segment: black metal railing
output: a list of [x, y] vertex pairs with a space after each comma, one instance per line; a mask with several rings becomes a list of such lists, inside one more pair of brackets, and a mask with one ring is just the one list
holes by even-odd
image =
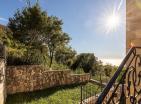
[[102, 88], [103, 88], [103, 86], [99, 84], [96, 84], [94, 81], [94, 83], [90, 81], [91, 82], [86, 83], [81, 85], [81, 98], [80, 96], [81, 100], [80, 98], [80, 104], [94, 104], [94, 101], [98, 98], [99, 94], [100, 93]]
[[141, 66], [141, 55], [140, 57], [141, 51], [141, 47], [132, 47], [129, 51], [124, 59], [117, 70], [114, 75], [108, 83], [107, 85], [102, 92], [98, 98], [96, 102], [96, 104], [141, 104]]

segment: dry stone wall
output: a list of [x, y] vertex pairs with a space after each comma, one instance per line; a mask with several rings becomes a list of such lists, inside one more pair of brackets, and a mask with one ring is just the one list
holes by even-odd
[[8, 66], [6, 70], [6, 80], [7, 94], [13, 94], [19, 92], [23, 92], [34, 91], [43, 89], [58, 86], [65, 85], [76, 84], [85, 82], [89, 81], [90, 77], [90, 75], [88, 74], [80, 74], [76, 75], [70, 73], [72, 72], [70, 70], [60, 71], [50, 71], [40, 66], [36, 65], [32, 65], [27, 66], [27, 65], [25, 66]]

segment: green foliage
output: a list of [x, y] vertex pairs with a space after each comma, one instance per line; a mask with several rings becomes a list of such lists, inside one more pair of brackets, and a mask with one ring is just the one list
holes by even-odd
[[96, 69], [96, 74], [102, 74], [103, 76], [104, 72], [104, 66], [101, 60], [99, 61], [97, 61], [96, 64], [96, 68], [95, 71]]
[[[47, 89], [40, 91], [24, 93], [21, 93], [13, 95], [8, 95], [7, 99], [6, 104], [78, 104], [80, 101], [80, 97], [81, 93], [80, 90], [80, 86], [75, 85], [71, 85], [69, 86], [59, 87], [48, 89]], [[99, 88], [97, 87], [99, 86], [95, 85], [88, 83], [87, 85], [86, 83], [87, 93], [87, 95], [86, 94], [86, 92], [84, 92], [84, 96], [88, 96], [88, 93], [90, 93], [94, 94], [95, 92], [98, 93], [101, 91], [97, 89]]]
[[41, 50], [37, 49], [33, 49], [32, 48], [28, 49], [25, 56], [27, 56], [27, 58], [25, 58], [25, 60], [27, 63], [34, 64], [43, 64], [47, 63], [48, 57], [47, 58], [47, 53], [42, 53]]
[[76, 53], [75, 50], [74, 50], [70, 47], [65, 46], [61, 46], [56, 52], [55, 55], [55, 59], [57, 63], [69, 66], [70, 67], [72, 65], [75, 58]]
[[65, 70], [70, 68], [66, 65], [57, 63], [54, 59], [51, 69], [58, 70]]
[[[44, 63], [47, 61], [45, 57], [46, 53], [45, 55], [42, 51], [41, 53], [42, 44], [41, 37], [42, 37], [41, 32], [42, 34], [42, 29], [47, 18], [47, 13], [41, 10], [40, 6], [37, 4], [31, 7], [26, 7], [22, 10], [17, 10], [17, 11], [12, 18], [9, 19], [8, 27], [10, 28], [13, 33], [13, 34], [10, 35], [13, 37], [14, 42], [13, 46], [9, 47], [8, 54], [8, 64], [19, 64], [39, 64]], [[47, 54], [47, 51], [46, 52]], [[18, 61], [20, 62], [17, 62]]]
[[120, 82], [124, 73], [126, 72], [126, 68], [124, 67], [119, 75], [117, 79], [117, 82]]
[[[22, 43], [27, 44], [29, 45], [31, 41], [32, 40], [38, 35], [41, 33], [41, 30], [44, 25], [45, 20], [46, 22], [47, 16], [46, 12], [42, 11], [39, 5], [35, 5], [31, 7], [26, 7], [22, 10], [17, 10], [17, 11], [14, 15], [14, 17], [10, 18], [9, 19], [8, 27], [12, 30], [13, 34], [13, 37]], [[35, 32], [30, 32], [32, 31], [37, 31]]]
[[[17, 44], [18, 44], [17, 48], [14, 50], [18, 51], [18, 54], [14, 55], [13, 51], [10, 50], [10, 55], [7, 57], [15, 59], [17, 61], [18, 59], [26, 63], [27, 64], [48, 64], [51, 68], [52, 63], [54, 59], [54, 56], [58, 48], [63, 45], [64, 46], [66, 46], [68, 43], [70, 39], [70, 38], [66, 32], [65, 34], [62, 30], [62, 24], [63, 26], [62, 20], [54, 16], [48, 16], [46, 12], [41, 9], [38, 3], [35, 4], [35, 5], [23, 8], [22, 10], [17, 10], [17, 11], [12, 18], [9, 19], [8, 27], [10, 28], [13, 33], [14, 34], [11, 34], [16, 43]], [[25, 47], [20, 47], [20, 46], [24, 46]], [[22, 53], [19, 52], [20, 51], [22, 51]]]
[[5, 28], [0, 28], [0, 42], [6, 45], [7, 46], [13, 45], [12, 44], [12, 40], [11, 42], [12, 38], [11, 34], [12, 34], [10, 30], [6, 28], [4, 29]]
[[62, 20], [60, 20], [56, 17], [50, 16], [52, 17], [48, 17], [48, 21], [46, 27], [44, 28], [44, 32], [45, 32], [43, 36], [43, 42], [47, 45], [49, 52], [50, 63], [49, 67], [51, 67], [53, 59], [54, 59], [54, 56], [58, 48], [61, 48], [59, 47], [67, 45], [70, 39], [70, 38], [66, 32], [65, 34], [62, 30]]
[[77, 69], [72, 71], [73, 74], [85, 74], [84, 70], [81, 68], [77, 68]]
[[13, 39], [14, 42], [13, 43], [11, 46], [7, 46], [7, 64], [10, 65], [19, 65], [24, 64], [23, 58], [24, 54], [27, 50], [25, 47], [25, 45], [20, 43]]
[[110, 65], [108, 64], [104, 66], [105, 75], [109, 77], [111, 76], [112, 71], [113, 67]]
[[[27, 50], [23, 47], [25, 47], [24, 44], [22, 44], [18, 42], [14, 39], [12, 34], [13, 34], [11, 30], [8, 28], [4, 26], [1, 28], [0, 29], [0, 42], [6, 46], [7, 56], [7, 64], [9, 65], [13, 65], [17, 64], [18, 63], [22, 63], [21, 60], [22, 60], [21, 57], [22, 56], [25, 54], [23, 53]], [[14, 62], [15, 64], [13, 64]]]
[[102, 61], [100, 60], [96, 62], [95, 72], [96, 73], [92, 74], [92, 79], [99, 80], [97, 81], [104, 82], [108, 82], [109, 81], [116, 71], [118, 67], [117, 66], [113, 66], [109, 64], [103, 65]]
[[95, 58], [94, 54], [88, 53], [83, 53], [79, 55], [78, 55], [76, 59], [76, 60], [71, 67], [74, 71], [75, 70], [78, 68], [83, 68], [84, 72], [87, 73], [93, 70], [94, 70], [93, 67], [96, 62], [96, 56]]

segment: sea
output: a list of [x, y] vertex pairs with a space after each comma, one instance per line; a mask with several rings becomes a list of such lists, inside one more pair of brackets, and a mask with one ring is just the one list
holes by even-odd
[[106, 59], [102, 58], [104, 59], [100, 58], [102, 59], [98, 59], [102, 61], [104, 65], [107, 64], [116, 65], [114, 66], [119, 66], [121, 63], [123, 59], [118, 58], [120, 59], [111, 59], [113, 58], [109, 59]]

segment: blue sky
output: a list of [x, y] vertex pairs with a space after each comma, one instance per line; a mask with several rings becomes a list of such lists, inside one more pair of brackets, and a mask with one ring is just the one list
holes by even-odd
[[[120, 0], [40, 0], [40, 2], [42, 9], [47, 11], [49, 15], [53, 15], [58, 17], [63, 20], [63, 30], [69, 34], [72, 39], [70, 43], [71, 46], [79, 53], [85, 53], [89, 52], [91, 53], [95, 53], [96, 56], [100, 58], [106, 58], [104, 59], [110, 58], [114, 59], [115, 58], [122, 58], [125, 54], [125, 35], [126, 33], [125, 28], [125, 24], [121, 24], [115, 31], [110, 32], [107, 34], [103, 28], [104, 23], [101, 23], [101, 20], [105, 21], [105, 18], [102, 16], [105, 14], [109, 15], [113, 9], [114, 11], [114, 8], [118, 8], [120, 4]], [[25, 6], [25, 2], [21, 0], [1, 0], [0, 5], [0, 24], [7, 24], [7, 20], [8, 18], [13, 16], [14, 12], [19, 8], [20, 9], [24, 7]], [[125, 0], [123, 0], [123, 2], [120, 7], [118, 13], [120, 13], [122, 21], [124, 21], [125, 15]], [[36, 0], [32, 0], [32, 3], [36, 2], [34, 1]]]

